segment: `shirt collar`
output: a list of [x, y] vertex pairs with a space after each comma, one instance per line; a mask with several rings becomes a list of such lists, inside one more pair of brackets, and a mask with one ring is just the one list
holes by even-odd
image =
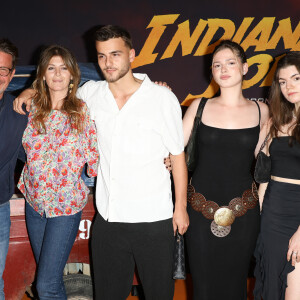
[[[141, 80], [142, 80], [141, 86], [138, 90], [147, 86], [152, 83], [150, 79], [147, 75], [148, 74], [142, 73], [133, 73], [133, 76], [138, 79]], [[106, 92], [110, 91], [108, 82], [105, 79], [104, 83], [105, 81], [104, 88], [105, 92]]]
[[110, 102], [110, 104], [113, 98], [113, 107], [114, 105], [117, 112], [126, 111], [128, 106], [130, 107], [135, 101], [136, 95], [142, 93], [140, 92], [145, 93], [145, 90], [149, 88], [150, 87], [152, 83], [148, 76], [146, 74], [140, 73], [133, 73], [133, 76], [138, 79], [143, 81], [142, 82], [141, 85], [135, 92], [131, 97], [132, 98], [133, 96], [133, 99], [129, 99], [128, 105], [126, 102], [126, 107], [124, 106], [120, 111], [117, 106], [114, 98], [112, 94], [110, 88], [109, 90], [109, 85], [107, 81], [104, 81], [103, 92], [103, 94], [108, 98], [106, 99], [111, 99], [109, 102]]

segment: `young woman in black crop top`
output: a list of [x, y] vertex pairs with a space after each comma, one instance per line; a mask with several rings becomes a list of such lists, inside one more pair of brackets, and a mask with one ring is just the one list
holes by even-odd
[[300, 109], [300, 52], [290, 52], [279, 61], [270, 92], [270, 106], [271, 118], [263, 129], [271, 134], [264, 152], [271, 157], [271, 180], [259, 186], [259, 197], [262, 208], [261, 221], [261, 229], [255, 254], [257, 261], [255, 272], [256, 278], [255, 299], [274, 300], [300, 300], [300, 294]]
[[[260, 128], [268, 118], [268, 107], [264, 104], [247, 100], [242, 93], [242, 86], [243, 76], [248, 72], [248, 67], [243, 49], [236, 43], [227, 40], [221, 42], [213, 54], [212, 71], [214, 80], [220, 87], [220, 96], [209, 99], [197, 99], [191, 104], [186, 113], [183, 120], [185, 143], [189, 141], [194, 123], [198, 125], [193, 140], [196, 145], [196, 164], [192, 173], [191, 190], [193, 195], [187, 209], [190, 217], [190, 226], [186, 234], [187, 248], [191, 273], [193, 281], [193, 300], [247, 300], [247, 277], [251, 257], [255, 247], [258, 233], [260, 216], [258, 202], [254, 197], [255, 189], [251, 172], [251, 166], [254, 160], [254, 153], [259, 140]], [[236, 218], [232, 224], [222, 223], [223, 210], [219, 208], [225, 206], [230, 206], [225, 212], [231, 218]], [[203, 113], [199, 116], [198, 106]]]

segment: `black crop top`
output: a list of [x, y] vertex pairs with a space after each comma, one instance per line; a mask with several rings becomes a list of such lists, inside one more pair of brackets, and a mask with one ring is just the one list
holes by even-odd
[[293, 142], [292, 146], [289, 146], [289, 142], [290, 136], [284, 136], [277, 138], [273, 138], [269, 149], [271, 160], [271, 175], [281, 177], [283, 178], [296, 179], [300, 180], [300, 144], [297, 142]]

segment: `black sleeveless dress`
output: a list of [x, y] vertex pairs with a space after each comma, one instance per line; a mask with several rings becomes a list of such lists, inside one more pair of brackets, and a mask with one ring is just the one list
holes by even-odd
[[[193, 300], [242, 300], [247, 299], [247, 277], [251, 258], [254, 251], [260, 224], [259, 203], [255, 207], [247, 211], [245, 215], [236, 218], [231, 227], [231, 231], [226, 237], [216, 237], [211, 230], [212, 221], [204, 217], [201, 212], [195, 211], [188, 203], [188, 212], [190, 220], [190, 225], [186, 235], [186, 239], [189, 264], [193, 282]], [[241, 197], [244, 191], [250, 189], [253, 181], [251, 171], [254, 159], [254, 151], [258, 141], [260, 126], [242, 129], [224, 129], [211, 127], [200, 122], [197, 131], [197, 148], [198, 156], [197, 165], [192, 176], [192, 184], [196, 191], [204, 195], [207, 199], [215, 202], [220, 206], [227, 206], [234, 197]]]

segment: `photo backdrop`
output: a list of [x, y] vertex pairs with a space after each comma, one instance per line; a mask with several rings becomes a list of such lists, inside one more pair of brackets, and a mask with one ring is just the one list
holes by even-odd
[[99, 78], [95, 66], [87, 63], [96, 63], [96, 56], [92, 34], [97, 26], [107, 24], [117, 24], [128, 29], [132, 36], [137, 56], [132, 66], [135, 72], [146, 72], [152, 80], [167, 81], [182, 104], [187, 106], [195, 98], [201, 96], [211, 97], [218, 92], [210, 77], [211, 53], [219, 40], [228, 38], [239, 43], [246, 51], [250, 68], [244, 82], [244, 93], [246, 97], [263, 101], [268, 98], [268, 91], [277, 62], [283, 53], [290, 51], [300, 51], [300, 0], [254, 0], [250, 1], [216, 0], [167, 1], [161, 0], [115, 0], [105, 1], [101, 0], [69, 1], [59, 0], [43, 1], [39, 0], [25, 1], [18, 0], [1, 3], [1, 36], [11, 39], [19, 48], [18, 74], [32, 73], [35, 67], [27, 67], [36, 64], [41, 50], [44, 46], [56, 43], [67, 47], [74, 53], [84, 69], [84, 79], [91, 77], [95, 79]]

